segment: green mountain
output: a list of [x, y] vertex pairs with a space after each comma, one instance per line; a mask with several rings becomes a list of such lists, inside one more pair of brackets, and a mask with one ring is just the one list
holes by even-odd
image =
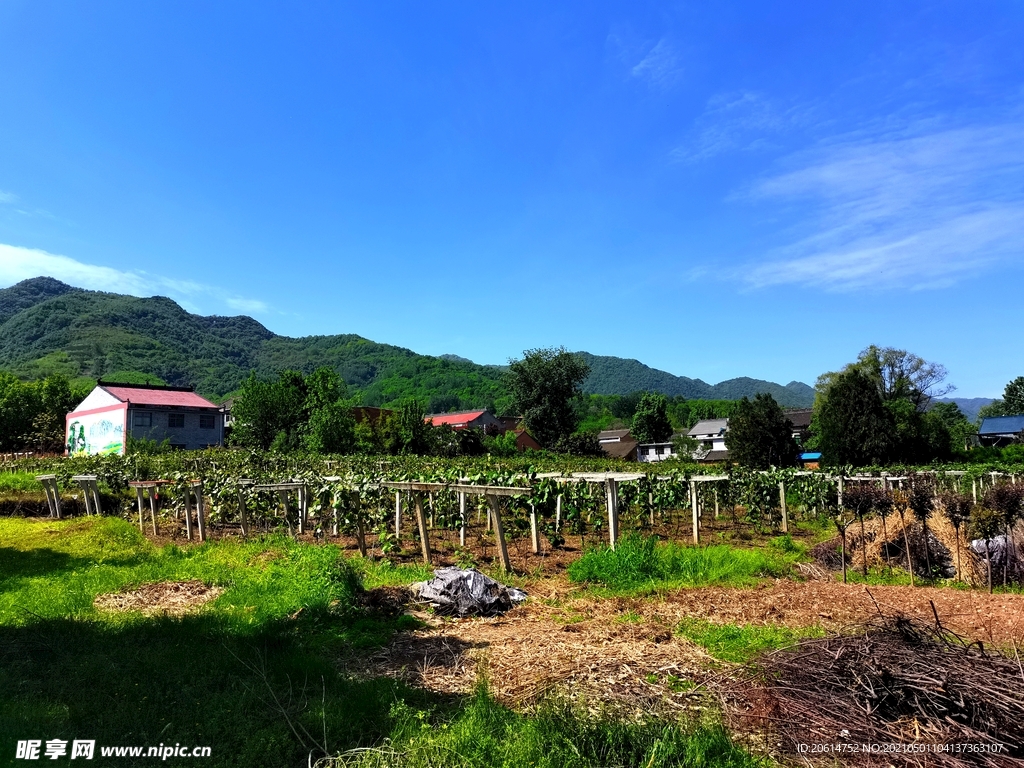
[[657, 391], [669, 396], [682, 396], [688, 399], [739, 399], [745, 396], [750, 397], [761, 392], [768, 392], [782, 407], [808, 407], [813, 404], [814, 389], [808, 385], [795, 381], [783, 386], [772, 382], [744, 377], [727, 380], [715, 385], [711, 385], [701, 380], [671, 374], [645, 365], [634, 359], [592, 355], [585, 352], [580, 352], [592, 369], [584, 385], [585, 391], [596, 394], [626, 394], [639, 391]]
[[[410, 396], [422, 399], [435, 412], [467, 407], [490, 406], [502, 411], [505, 395], [501, 380], [504, 367], [481, 365], [455, 355], [427, 356], [350, 334], [296, 338], [278, 336], [250, 317], [193, 316], [167, 297], [142, 298], [77, 289], [45, 276], [0, 289], [0, 368], [31, 379], [57, 371], [73, 377], [131, 376], [136, 380], [150, 375], [173, 385], [192, 385], [208, 396], [221, 397], [237, 389], [251, 370], [267, 377], [287, 368], [307, 372], [326, 365], [335, 369], [368, 405], [386, 405]], [[583, 354], [593, 369], [584, 389], [597, 394], [625, 394], [642, 389], [695, 398], [737, 398], [768, 390], [782, 405], [807, 405], [813, 400], [813, 389], [795, 382], [787, 386], [751, 379], [735, 379], [715, 385], [658, 371], [636, 361]]]

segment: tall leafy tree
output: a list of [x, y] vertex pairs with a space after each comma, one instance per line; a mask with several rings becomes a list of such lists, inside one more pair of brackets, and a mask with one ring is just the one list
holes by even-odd
[[752, 400], [741, 398], [729, 419], [725, 440], [731, 458], [742, 466], [757, 469], [792, 466], [797, 462], [798, 447], [792, 435], [793, 425], [786, 417], [781, 407], [770, 394], [760, 393]]
[[522, 416], [527, 429], [543, 447], [550, 447], [573, 434], [579, 426], [583, 383], [589, 371], [589, 366], [581, 357], [561, 348], [526, 350], [521, 360], [510, 360], [506, 381], [514, 410]]
[[[952, 439], [943, 421], [927, 418], [926, 414], [934, 398], [947, 394], [955, 388], [945, 383], [946, 370], [942, 365], [930, 362], [906, 350], [872, 345], [862, 351], [855, 362], [849, 364], [842, 371], [824, 374], [818, 379], [813, 430], [817, 437], [808, 444], [823, 449], [820, 414], [825, 401], [832, 399], [833, 414], [837, 406], [831, 392], [840, 377], [855, 372], [875, 388], [879, 401], [889, 413], [888, 424], [889, 433], [884, 440], [889, 460], [915, 462], [949, 458]], [[871, 448], [866, 448], [865, 452], [877, 454], [879, 443], [876, 437]], [[876, 418], [872, 423], [872, 430], [880, 428], [882, 423]]]
[[823, 461], [830, 466], [854, 465], [859, 466], [889, 461], [894, 451], [896, 430], [895, 417], [883, 402], [878, 387], [866, 373], [855, 368], [842, 373], [834, 375], [825, 395], [816, 408], [815, 420], [818, 433], [818, 445], [823, 455]]
[[305, 408], [307, 391], [302, 373], [295, 371], [285, 371], [275, 380], [263, 380], [253, 372], [247, 378], [233, 404], [232, 413], [235, 419], [231, 440], [236, 444], [255, 448], [281, 450], [294, 450], [300, 446], [300, 434], [308, 417]]
[[632, 418], [631, 434], [634, 439], [641, 443], [666, 442], [671, 436], [674, 430], [667, 414], [667, 400], [663, 394], [645, 392], [641, 394]]
[[1019, 376], [1007, 384], [1004, 390], [1003, 405], [1006, 412], [1011, 415], [1024, 414], [1024, 376]]

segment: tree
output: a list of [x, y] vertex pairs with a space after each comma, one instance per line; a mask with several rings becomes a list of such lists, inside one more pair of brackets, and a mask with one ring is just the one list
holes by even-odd
[[640, 396], [632, 421], [631, 434], [638, 443], [658, 443], [667, 441], [673, 433], [673, 428], [667, 414], [667, 401], [664, 395], [646, 392]]
[[579, 408], [582, 397], [582, 384], [589, 371], [589, 366], [580, 356], [570, 353], [563, 348], [525, 350], [522, 360], [511, 360], [506, 379], [513, 409], [522, 415], [526, 427], [543, 447], [553, 447], [559, 440], [567, 438], [575, 432], [580, 422]]
[[305, 409], [307, 391], [302, 374], [296, 371], [283, 371], [276, 381], [264, 380], [252, 372], [243, 384], [232, 408], [235, 424], [232, 433], [232, 442], [248, 447], [284, 451], [297, 449], [300, 444], [300, 431], [307, 419]]
[[[860, 374], [875, 388], [878, 399], [889, 412], [889, 433], [884, 437], [888, 443], [887, 460], [919, 463], [936, 459], [948, 459], [955, 436], [950, 435], [943, 422], [927, 417], [927, 412], [934, 398], [947, 394], [954, 387], [944, 384], [946, 369], [939, 364], [929, 362], [907, 351], [888, 347], [882, 348], [872, 345], [861, 352], [856, 361], [845, 366], [842, 371], [823, 374], [818, 380], [812, 429], [816, 436], [809, 444], [824, 450], [821, 440], [820, 412], [836, 383], [845, 375], [855, 372]], [[873, 426], [877, 428], [881, 425], [876, 422]]]
[[950, 454], [963, 452], [971, 435], [976, 431], [973, 425], [962, 412], [956, 403], [934, 403], [925, 415], [926, 438], [931, 448], [931, 452], [941, 458], [940, 451], [944, 443]]
[[1008, 415], [1024, 414], [1024, 376], [1019, 376], [1007, 384], [1004, 390], [1003, 402], [1003, 406]]
[[820, 447], [824, 463], [829, 466], [881, 464], [889, 460], [893, 452], [895, 433], [895, 417], [885, 406], [875, 382], [857, 368], [834, 376], [823, 399], [817, 407], [816, 420]]
[[858, 368], [875, 382], [884, 403], [907, 398], [917, 409], [923, 410], [933, 398], [947, 394], [955, 389], [954, 385], [943, 384], [948, 371], [942, 365], [929, 362], [910, 352], [889, 347], [881, 348], [871, 345], [860, 353], [856, 362], [846, 368]]
[[762, 469], [791, 466], [796, 463], [799, 449], [792, 435], [793, 425], [786, 417], [782, 409], [772, 396], [766, 393], [758, 393], [752, 401], [745, 397], [741, 399], [730, 417], [725, 439], [731, 458], [744, 467]]

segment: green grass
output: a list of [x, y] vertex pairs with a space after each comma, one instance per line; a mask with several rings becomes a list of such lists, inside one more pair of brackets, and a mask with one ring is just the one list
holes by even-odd
[[[750, 766], [756, 764], [716, 725], [686, 727], [670, 722], [625, 723], [552, 704], [525, 715], [499, 706], [484, 690], [469, 699], [420, 691], [388, 678], [364, 678], [364, 655], [416, 621], [409, 616], [391, 617], [371, 613], [357, 600], [360, 588], [407, 583], [429, 577], [429, 569], [346, 559], [334, 545], [301, 544], [283, 537], [157, 548], [122, 519], [92, 517], [61, 521], [0, 520], [0, 757], [0, 764], [11, 758], [17, 739], [95, 739], [98, 746], [180, 744], [211, 746], [214, 756], [202, 761], [205, 766], [269, 767], [306, 765], [309, 758], [355, 750], [365, 765], [543, 766], [664, 765]], [[224, 593], [196, 614], [174, 618], [100, 612], [92, 606], [94, 596], [153, 581], [195, 579], [224, 587]], [[120, 758], [117, 765], [150, 765], [153, 760]]]
[[665, 721], [623, 722], [581, 712], [564, 703], [548, 701], [530, 716], [515, 713], [495, 702], [481, 685], [474, 697], [455, 717], [435, 722], [404, 705], [396, 705], [391, 713], [397, 724], [390, 744], [385, 748], [361, 753], [353, 763], [361, 768], [422, 767], [450, 766], [454, 768], [486, 766], [490, 768], [582, 768], [592, 766], [702, 766], [720, 768], [751, 768], [763, 764], [733, 744], [720, 725], [699, 725], [688, 729]]
[[22, 472], [12, 473], [6, 472], [0, 474], [0, 494], [16, 494], [29, 493], [43, 495], [43, 487], [33, 473]]
[[822, 636], [822, 630], [817, 627], [795, 629], [779, 624], [755, 625], [714, 624], [705, 620], [690, 618], [682, 621], [676, 629], [676, 633], [705, 648], [712, 655], [721, 660], [740, 663], [745, 662], [764, 652], [791, 646], [801, 638]]
[[628, 591], [649, 587], [699, 586], [712, 584], [749, 585], [765, 577], [780, 577], [790, 574], [798, 555], [775, 547], [759, 549], [744, 549], [721, 545], [699, 547], [679, 545], [673, 542], [658, 543], [656, 538], [631, 534], [618, 542], [615, 550], [602, 546], [589, 550], [568, 568], [569, 579], [575, 582], [596, 584], [620, 591]]
[[[251, 542], [220, 542], [188, 547], [153, 547], [131, 524], [115, 518], [92, 518], [43, 522], [0, 518], [0, 691], [0, 756], [12, 755], [17, 738], [95, 738], [100, 745], [186, 743], [212, 746], [215, 766], [279, 766], [305, 764], [306, 753], [324, 741], [331, 752], [384, 740], [394, 725], [388, 712], [397, 700], [414, 707], [437, 706], [438, 700], [387, 679], [357, 681], [339, 673], [332, 659], [382, 645], [404, 622], [360, 610], [355, 599], [363, 569], [369, 582], [398, 582], [410, 575], [405, 569], [380, 565], [356, 568], [332, 546], [303, 545], [278, 536]], [[196, 615], [176, 618], [98, 612], [91, 604], [96, 595], [152, 581], [194, 579], [225, 587], [225, 592]]]

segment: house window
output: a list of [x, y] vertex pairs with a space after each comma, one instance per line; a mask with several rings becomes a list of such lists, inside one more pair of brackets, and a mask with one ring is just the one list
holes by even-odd
[[212, 414], [200, 414], [199, 419], [199, 425], [201, 429], [215, 429], [215, 416]]
[[170, 413], [168, 416], [168, 428], [184, 428], [184, 413]]
[[138, 427], [152, 427], [152, 414], [147, 412], [135, 412], [133, 416], [133, 426]]
[[659, 455], [659, 456], [664, 454], [664, 447], [660, 446], [656, 448], [657, 455]]

